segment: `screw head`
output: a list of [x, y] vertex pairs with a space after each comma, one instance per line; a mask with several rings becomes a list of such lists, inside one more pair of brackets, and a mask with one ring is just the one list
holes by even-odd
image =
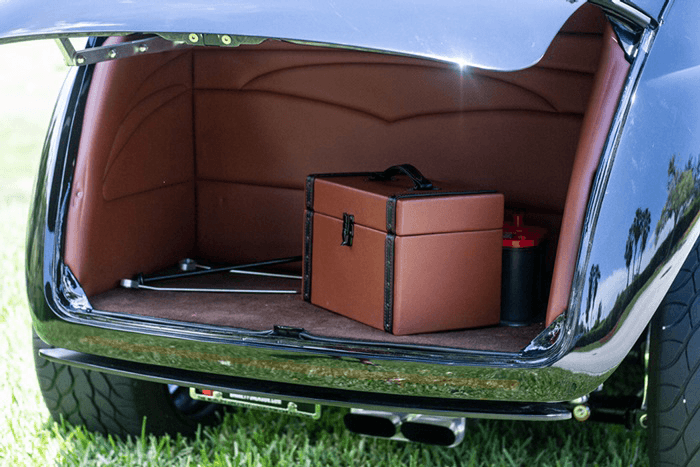
[[193, 43], [197, 43], [199, 40], [199, 36], [195, 33], [190, 33], [188, 37], [189, 41]]
[[116, 50], [114, 49], [110, 49], [108, 53], [107, 52], [107, 57], [111, 59], [112, 59], [116, 58], [117, 54]]
[[86, 61], [84, 57], [80, 56], [79, 55], [76, 59], [76, 62], [80, 65], [82, 65]]
[[225, 45], [230, 45], [232, 42], [232, 38], [228, 35], [222, 35], [221, 38], [221, 42]]
[[139, 44], [138, 51], [141, 53], [146, 53], [144, 52], [148, 51], [148, 46], [145, 44], [141, 44], [140, 46]]

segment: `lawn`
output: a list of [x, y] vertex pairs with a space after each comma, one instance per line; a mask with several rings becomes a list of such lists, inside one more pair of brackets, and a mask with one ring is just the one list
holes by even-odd
[[0, 284], [0, 333], [0, 465], [16, 466], [55, 465], [204, 465], [340, 465], [372, 466], [387, 465], [546, 466], [575, 466], [586, 465], [615, 466], [648, 465], [645, 453], [646, 433], [627, 430], [621, 426], [571, 422], [512, 422], [470, 421], [464, 444], [454, 449], [404, 444], [359, 437], [343, 430], [341, 409], [325, 409], [321, 421], [313, 421], [257, 411], [228, 412], [218, 427], [202, 429], [194, 439], [144, 436], [137, 439], [118, 440], [52, 421], [42, 401], [34, 371], [31, 344], [31, 324], [24, 291], [24, 235], [31, 190], [45, 131], [54, 100], [66, 71], [54, 42], [0, 46], [0, 60], [4, 71], [0, 79], [0, 263], [7, 276]]

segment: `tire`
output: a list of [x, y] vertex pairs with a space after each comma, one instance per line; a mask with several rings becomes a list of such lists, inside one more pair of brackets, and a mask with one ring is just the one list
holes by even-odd
[[649, 378], [649, 448], [650, 466], [700, 466], [700, 331], [700, 241], [693, 249], [651, 322], [651, 336]]
[[34, 333], [33, 342], [35, 365], [41, 391], [45, 402], [53, 419], [60, 422], [61, 418], [73, 425], [81, 425], [91, 431], [123, 437], [141, 435], [145, 416], [145, 433], [157, 435], [180, 433], [188, 437], [196, 432], [198, 425], [212, 425], [220, 422], [222, 406], [195, 400], [189, 397], [189, 389], [176, 386], [139, 380], [88, 370], [51, 362], [39, 356], [39, 349], [51, 348]]

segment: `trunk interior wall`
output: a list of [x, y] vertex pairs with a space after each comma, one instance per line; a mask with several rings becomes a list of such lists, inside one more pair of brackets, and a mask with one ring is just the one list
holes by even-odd
[[[505, 194], [507, 208], [526, 208], [529, 222], [549, 228], [556, 243], [584, 117], [594, 83], [603, 44], [605, 19], [595, 7], [584, 6], [564, 27], [541, 62], [530, 69], [508, 73], [466, 69], [417, 59], [272, 42], [232, 49], [199, 48], [97, 64], [85, 114], [66, 229], [65, 260], [90, 298], [117, 286], [120, 279], [161, 269], [188, 256], [231, 263], [300, 255], [302, 250], [303, 188], [306, 175], [312, 173], [381, 170], [395, 164], [410, 162], [431, 179], [462, 183], [475, 189], [495, 189]], [[578, 239], [567, 252], [574, 262]]]
[[136, 270], [148, 271], [164, 267], [192, 250], [196, 240], [194, 173], [194, 153], [192, 123], [192, 53], [153, 55], [146, 60], [105, 62], [96, 66], [86, 105], [71, 194], [65, 236], [65, 262], [77, 276], [89, 296], [117, 285], [120, 277], [133, 275]]

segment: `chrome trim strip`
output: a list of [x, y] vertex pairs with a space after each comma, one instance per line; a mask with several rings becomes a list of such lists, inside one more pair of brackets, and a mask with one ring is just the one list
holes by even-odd
[[599, 6], [609, 13], [620, 19], [625, 20], [640, 29], [645, 29], [649, 28], [656, 29], [658, 25], [657, 21], [643, 11], [634, 6], [628, 4], [621, 0], [587, 0], [591, 3]]
[[[584, 311], [582, 305], [587, 271], [591, 253], [606, 191], [614, 164], [624, 125], [631, 107], [647, 57], [647, 53], [638, 54], [632, 65], [618, 105], [593, 183], [582, 230], [580, 247], [566, 315], [565, 333], [565, 343], [561, 350], [566, 353], [574, 346], [577, 335], [576, 329]], [[655, 31], [646, 30], [642, 39], [642, 44], [649, 44], [655, 38]], [[647, 45], [646, 50], [651, 47]]]

